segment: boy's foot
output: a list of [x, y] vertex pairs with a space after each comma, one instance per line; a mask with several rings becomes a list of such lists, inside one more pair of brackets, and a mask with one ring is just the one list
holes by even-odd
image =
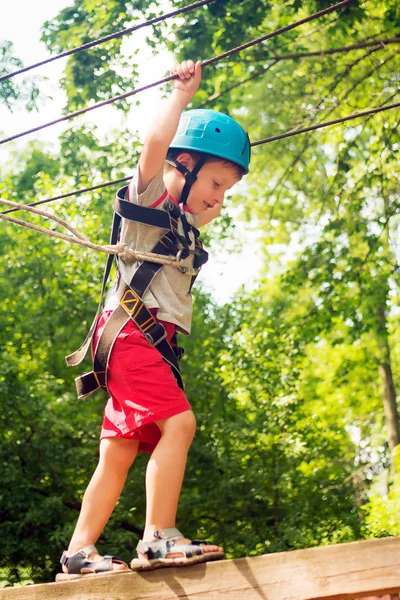
[[62, 553], [61, 561], [63, 573], [56, 575], [56, 581], [61, 581], [67, 579], [79, 578], [91, 574], [117, 574], [129, 570], [128, 565], [120, 559], [113, 556], [107, 555], [103, 557], [99, 555], [94, 545], [89, 545], [73, 553], [69, 554], [66, 552]]
[[224, 553], [223, 548], [215, 545], [210, 545], [203, 541], [184, 538], [180, 532], [175, 528], [168, 529], [154, 532], [154, 538], [151, 542], [140, 541], [137, 548], [139, 558], [131, 560], [131, 570], [149, 570], [157, 568], [172, 566], [185, 566], [224, 558]]
[[[215, 545], [211, 545], [206, 542], [198, 542], [203, 551], [203, 553], [216, 552], [224, 554], [223, 548]], [[183, 537], [182, 537], [174, 541], [174, 546], [176, 545], [180, 546], [184, 545], [184, 546], [192, 544], [196, 542]], [[182, 555], [182, 551], [177, 552], [168, 552], [168, 558], [180, 558]], [[146, 560], [147, 556], [138, 552], [138, 557]], [[157, 541], [157, 538], [153, 538], [153, 541]]]

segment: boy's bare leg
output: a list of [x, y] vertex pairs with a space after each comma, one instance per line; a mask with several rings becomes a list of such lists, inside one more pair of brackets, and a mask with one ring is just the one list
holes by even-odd
[[[114, 437], [101, 440], [100, 445], [100, 455], [99, 462], [84, 495], [80, 514], [68, 550], [69, 555], [88, 545], [95, 544], [109, 519], [124, 486], [129, 469], [137, 454], [139, 442], [135, 440]], [[98, 554], [90, 554], [90, 560], [97, 560], [101, 558]], [[124, 565], [114, 564], [113, 569], [125, 569]], [[64, 573], [68, 570], [63, 567]]]
[[[153, 535], [154, 531], [175, 527], [177, 508], [185, 470], [188, 451], [194, 436], [196, 427], [195, 417], [192, 411], [186, 411], [175, 416], [156, 422], [162, 433], [161, 438], [149, 460], [146, 475], [146, 493], [147, 499], [146, 524], [143, 539], [148, 542], [154, 539]], [[223, 551], [221, 547], [208, 545], [203, 547], [205, 552]], [[189, 539], [183, 538], [176, 543], [190, 543]], [[170, 554], [170, 558], [182, 556]], [[140, 558], [146, 558], [142, 554]]]

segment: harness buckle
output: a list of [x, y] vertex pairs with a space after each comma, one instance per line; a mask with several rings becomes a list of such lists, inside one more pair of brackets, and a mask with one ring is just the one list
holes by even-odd
[[182, 274], [193, 276], [197, 276], [200, 271], [200, 268], [188, 267], [181, 266], [180, 265], [179, 270]]
[[181, 259], [182, 255], [184, 249], [182, 248], [180, 249], [179, 249], [176, 255], [176, 260], [178, 263]]
[[166, 331], [161, 337], [156, 340], [155, 341], [153, 337], [151, 334], [147, 333], [144, 334], [144, 335], [146, 339], [150, 344], [151, 345], [155, 347], [162, 341], [165, 339], [166, 339], [167, 336]]
[[99, 388], [104, 388], [106, 387], [105, 380], [105, 376], [106, 372], [104, 371], [93, 371], [93, 374], [97, 384]]
[[[167, 334], [165, 329], [160, 323], [156, 323], [152, 328], [151, 326], [152, 333], [147, 332], [143, 332], [146, 340], [151, 345], [155, 347], [162, 341], [167, 338]], [[159, 337], [156, 333], [160, 333]]]

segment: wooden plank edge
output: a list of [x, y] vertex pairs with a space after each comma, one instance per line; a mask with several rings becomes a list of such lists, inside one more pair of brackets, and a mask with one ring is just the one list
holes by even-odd
[[189, 600], [307, 600], [333, 600], [379, 596], [400, 591], [400, 538], [384, 538], [306, 549], [247, 558], [206, 563], [190, 567], [165, 569], [144, 573], [123, 573], [116, 575], [96, 575], [66, 582], [33, 585], [25, 587], [9, 588], [0, 591], [0, 600], [145, 600], [175, 600], [180, 597]]

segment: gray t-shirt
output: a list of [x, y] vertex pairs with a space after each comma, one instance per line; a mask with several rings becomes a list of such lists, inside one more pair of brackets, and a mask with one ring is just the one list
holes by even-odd
[[[191, 329], [192, 309], [192, 298], [190, 292], [191, 276], [181, 273], [179, 269], [172, 266], [164, 265], [158, 272], [143, 297], [147, 309], [157, 309], [157, 319], [176, 324], [178, 330], [188, 335]], [[133, 249], [147, 252], [151, 251], [162, 235], [166, 233], [165, 229], [123, 219], [122, 221], [120, 241], [126, 244]], [[168, 198], [176, 204], [175, 200], [169, 195], [163, 180], [163, 170], [152, 180], [145, 191], [139, 195], [137, 191], [138, 169], [134, 177], [129, 184], [127, 200], [147, 207], [151, 207], [157, 210], [163, 210], [163, 204]], [[136, 261], [128, 264], [119, 259], [119, 269], [122, 276], [128, 284], [141, 263]], [[114, 285], [106, 295], [104, 310], [114, 310], [119, 304]], [[195, 226], [196, 218], [185, 210], [186, 217], [189, 223]], [[192, 254], [183, 261], [184, 266], [193, 267], [193, 261]], [[190, 232], [190, 238], [194, 249], [194, 234]]]

